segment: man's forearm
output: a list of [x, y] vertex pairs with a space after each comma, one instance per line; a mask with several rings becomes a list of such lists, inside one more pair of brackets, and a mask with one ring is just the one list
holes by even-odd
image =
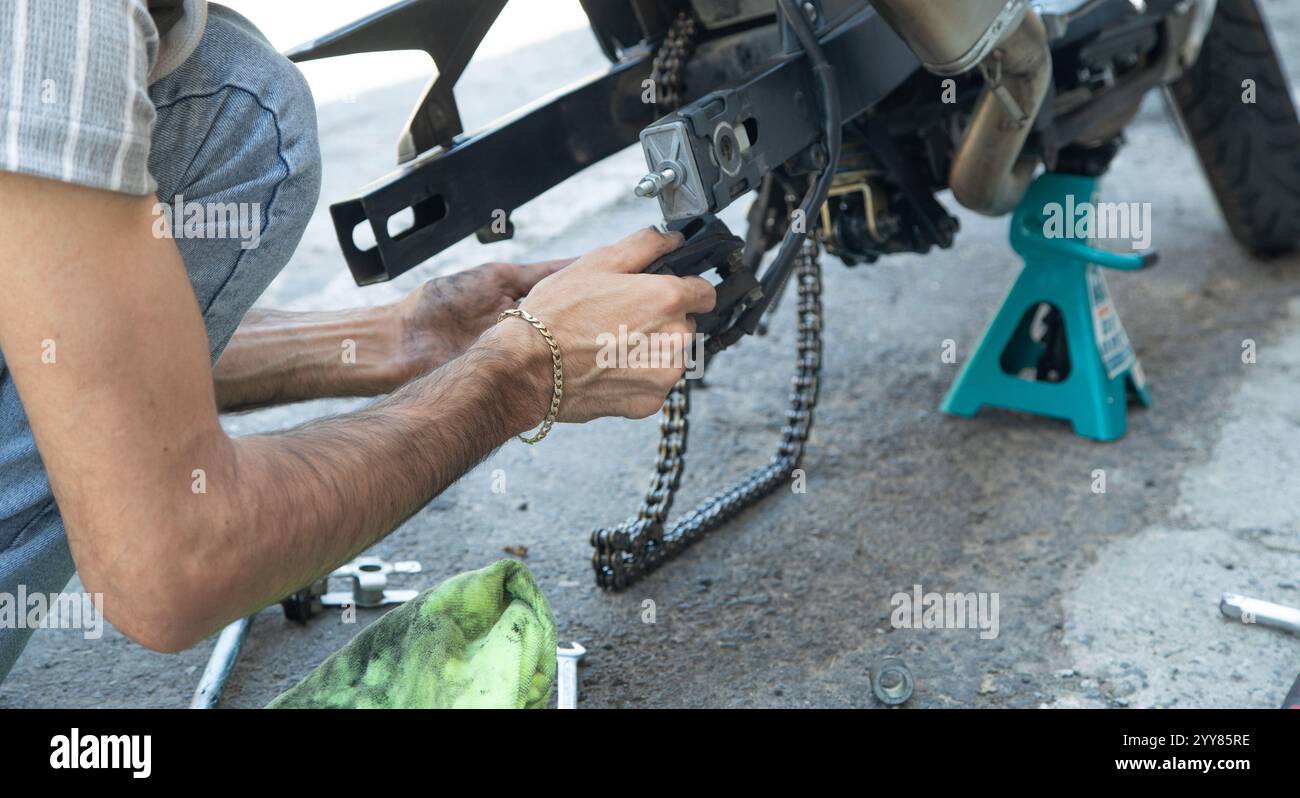
[[228, 412], [318, 398], [380, 395], [394, 389], [409, 377], [400, 347], [400, 331], [390, 306], [331, 312], [292, 312], [253, 309], [246, 315], [212, 372], [219, 411]]
[[214, 467], [206, 476], [205, 495], [180, 498], [181, 534], [164, 544], [168, 550], [149, 552], [155, 562], [184, 563], [178, 572], [202, 575], [205, 583], [189, 588], [184, 612], [160, 614], [158, 623], [181, 618], [188, 628], [169, 630], [161, 639], [191, 644], [235, 618], [254, 611], [315, 580], [388, 533], [510, 437], [536, 424], [544, 416], [549, 398], [549, 354], [537, 333], [521, 324], [508, 323], [489, 330], [464, 356], [408, 385], [367, 409], [275, 434], [225, 440], [207, 451]]

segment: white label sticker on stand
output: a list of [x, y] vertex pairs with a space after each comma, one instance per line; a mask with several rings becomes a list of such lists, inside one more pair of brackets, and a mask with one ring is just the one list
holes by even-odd
[[1091, 305], [1095, 337], [1100, 354], [1109, 379], [1113, 379], [1136, 363], [1136, 357], [1113, 303], [1100, 267], [1090, 263], [1087, 273], [1089, 294]]

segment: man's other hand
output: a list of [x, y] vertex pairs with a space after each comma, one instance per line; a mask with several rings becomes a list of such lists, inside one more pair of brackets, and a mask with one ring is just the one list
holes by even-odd
[[481, 334], [495, 323], [503, 310], [513, 306], [541, 280], [573, 262], [572, 258], [531, 264], [488, 263], [454, 274], [427, 281], [395, 306], [400, 337], [399, 354], [407, 380], [439, 367], [464, 353]]

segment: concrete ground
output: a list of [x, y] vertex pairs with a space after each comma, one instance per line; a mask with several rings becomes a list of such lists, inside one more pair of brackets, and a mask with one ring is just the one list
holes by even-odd
[[[1107, 200], [1151, 203], [1161, 263], [1149, 273], [1112, 275], [1110, 285], [1154, 392], [1154, 408], [1131, 411], [1128, 437], [1107, 445], [1080, 439], [1063, 423], [990, 410], [973, 420], [943, 416], [937, 407], [1020, 266], [1005, 243], [1006, 223], [960, 212], [963, 230], [953, 250], [849, 269], [825, 259], [826, 351], [821, 403], [805, 463], [807, 492], [780, 491], [624, 594], [603, 593], [591, 581], [589, 532], [627, 516], [648, 480], [656, 422], [607, 421], [559, 429], [539, 448], [508, 444], [373, 550], [383, 557], [421, 560], [426, 571], [403, 582], [419, 588], [506, 556], [505, 546], [527, 546], [527, 561], [552, 603], [563, 637], [586, 645], [581, 704], [588, 707], [873, 707], [867, 669], [880, 655], [901, 655], [916, 677], [915, 707], [1272, 707], [1300, 670], [1300, 639], [1221, 618], [1217, 598], [1228, 590], [1300, 606], [1300, 257], [1254, 261], [1231, 240], [1194, 157], [1153, 97], [1130, 129], [1130, 142], [1102, 187]], [[487, 260], [536, 260], [581, 252], [656, 220], [656, 208], [630, 195], [641, 164], [638, 150], [625, 151], [561, 186], [517, 213], [517, 239], [487, 248], [468, 240], [392, 284], [357, 290], [338, 255], [326, 207], [390, 168], [395, 137], [421, 84], [407, 80], [320, 106], [326, 172], [323, 201], [298, 254], [263, 299], [265, 305], [306, 310], [391, 301], [432, 275]], [[792, 356], [792, 303], [786, 302], [769, 337], [747, 341], [720, 361], [696, 399], [682, 507], [767, 460], [779, 432]], [[94, 642], [75, 632], [40, 632], [0, 690], [0, 706], [186, 706], [212, 642], [175, 657], [149, 653], [111, 630]], [[458, 91], [473, 125], [602, 66], [589, 33], [573, 29], [474, 65]], [[358, 631], [332, 614], [298, 627], [272, 608], [259, 614], [226, 695], [226, 706], [262, 706]], [[927, 591], [998, 594], [998, 637], [983, 640], [976, 629], [893, 629], [891, 597], [918, 584]], [[283, 408], [227, 419], [233, 432], [277, 429], [358, 405], [340, 400]], [[1282, 53], [1300, 54], [1300, 6], [1266, 0]], [[941, 362], [943, 340], [956, 341], [959, 363]], [[1257, 363], [1242, 363], [1243, 340], [1256, 341]], [[1095, 469], [1106, 471], [1106, 493], [1093, 493]], [[654, 601], [654, 623], [643, 622], [645, 601]], [[1300, 57], [1291, 58], [1290, 77], [1300, 83]]]

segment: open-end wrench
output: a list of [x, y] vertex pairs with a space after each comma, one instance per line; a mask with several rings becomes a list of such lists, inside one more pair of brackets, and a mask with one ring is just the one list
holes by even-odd
[[570, 642], [571, 648], [557, 647], [558, 687], [557, 708], [562, 709], [576, 709], [578, 690], [578, 682], [577, 673], [578, 661], [585, 655], [586, 651], [584, 647], [578, 643]]

